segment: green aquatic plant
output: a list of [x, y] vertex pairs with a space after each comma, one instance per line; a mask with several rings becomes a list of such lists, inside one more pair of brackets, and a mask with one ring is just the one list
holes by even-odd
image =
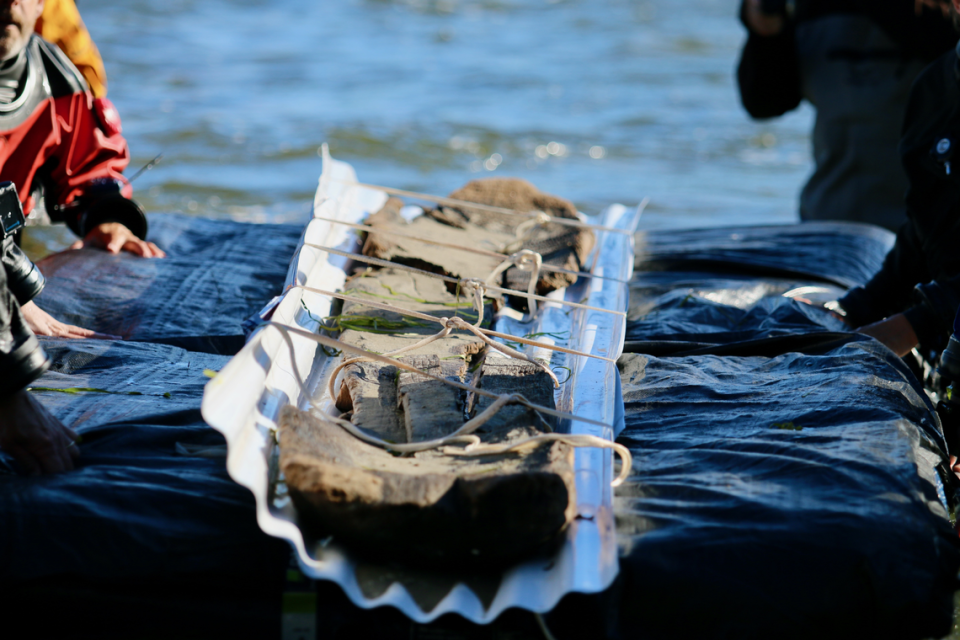
[[[302, 307], [310, 319], [317, 323], [321, 329], [325, 329], [325, 324], [323, 320], [316, 317], [306, 305], [302, 297], [300, 301]], [[340, 350], [333, 349], [321, 344], [320, 347], [323, 353], [328, 357], [336, 357], [342, 354]]]
[[119, 395], [144, 396], [144, 395], [158, 397], [171, 398], [172, 394], [168, 391], [161, 394], [147, 394], [136, 391], [119, 392], [96, 388], [77, 387], [63, 388], [41, 387], [28, 387], [27, 390], [33, 392], [52, 392], [63, 393], [73, 395], [91, 393]]
[[529, 339], [533, 339], [545, 336], [549, 337], [555, 340], [562, 341], [566, 340], [565, 336], [569, 334], [569, 331], [565, 331], [561, 332], [547, 332], [529, 333], [522, 337]]
[[414, 328], [432, 326], [426, 323], [409, 320], [403, 317], [399, 320], [389, 320], [374, 316], [347, 314], [348, 315], [329, 316], [323, 320], [332, 321], [331, 325], [321, 325], [328, 330], [336, 330], [341, 332], [348, 330], [381, 334], [388, 334], [400, 332]]
[[791, 421], [789, 422], [775, 423], [771, 424], [771, 428], [782, 430], [801, 431], [803, 430], [803, 427], [795, 424]]

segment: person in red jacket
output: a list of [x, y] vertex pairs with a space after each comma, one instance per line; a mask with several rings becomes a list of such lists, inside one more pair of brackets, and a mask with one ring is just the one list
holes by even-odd
[[[16, 183], [25, 214], [33, 221], [48, 219], [66, 223], [81, 239], [73, 246], [101, 248], [116, 254], [123, 250], [144, 257], [163, 257], [163, 252], [146, 238], [148, 222], [141, 208], [129, 198], [132, 192], [122, 174], [129, 161], [129, 150], [121, 133], [118, 114], [107, 101], [95, 101], [82, 75], [59, 48], [33, 34], [44, 7], [44, 0], [0, 0], [0, 180]], [[21, 310], [35, 333], [68, 337], [90, 337], [93, 333], [59, 323], [30, 302]]]

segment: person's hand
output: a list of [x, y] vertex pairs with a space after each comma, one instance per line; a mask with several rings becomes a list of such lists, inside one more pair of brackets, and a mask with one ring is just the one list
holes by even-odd
[[918, 345], [918, 339], [913, 328], [903, 314], [898, 314], [876, 323], [858, 328], [857, 332], [873, 337], [881, 342], [893, 351], [899, 356], [903, 357]]
[[78, 435], [52, 415], [26, 390], [22, 390], [0, 401], [0, 449], [10, 454], [26, 474], [35, 475], [68, 471], [74, 469], [74, 461], [80, 453], [76, 444]]
[[96, 248], [103, 249], [113, 254], [118, 254], [122, 251], [126, 251], [135, 255], [148, 258], [152, 257], [161, 258], [167, 256], [156, 244], [142, 240], [132, 233], [125, 225], [115, 222], [107, 222], [97, 226], [87, 234], [83, 240], [77, 241], [69, 248], [73, 249], [88, 248]]
[[115, 340], [121, 340], [119, 336], [98, 333], [90, 330], [60, 322], [38, 307], [35, 302], [31, 301], [21, 307], [21, 313], [28, 326], [35, 335], [63, 338], [85, 338]]
[[763, 37], [771, 37], [777, 35], [783, 30], [785, 23], [785, 17], [778, 15], [771, 15], [764, 13], [761, 9], [761, 4], [760, 0], [745, 0], [745, 17], [750, 30]]

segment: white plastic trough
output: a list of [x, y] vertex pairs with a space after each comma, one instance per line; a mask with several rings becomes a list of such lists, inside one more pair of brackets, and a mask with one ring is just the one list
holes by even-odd
[[[575, 463], [579, 517], [570, 528], [562, 545], [553, 558], [530, 560], [504, 572], [494, 592], [488, 587], [482, 597], [468, 587], [469, 577], [414, 572], [416, 581], [447, 593], [423, 605], [410, 594], [403, 573], [359, 562], [334, 542], [314, 539], [300, 530], [298, 515], [279, 476], [274, 422], [285, 403], [331, 410], [324, 379], [337, 358], [328, 358], [316, 344], [293, 335], [298, 365], [312, 394], [304, 398], [292, 372], [289, 352], [277, 330], [263, 327], [207, 386], [201, 407], [206, 422], [225, 436], [228, 446], [227, 469], [233, 479], [254, 493], [261, 530], [291, 543], [304, 573], [312, 578], [337, 582], [356, 605], [367, 608], [391, 605], [422, 624], [452, 611], [478, 624], [493, 622], [507, 608], [520, 608], [540, 613], [550, 611], [567, 592], [597, 593], [610, 585], [618, 570], [610, 484], [614, 471], [610, 450], [577, 449]], [[575, 422], [565, 425], [573, 433], [585, 433], [612, 439], [623, 425], [618, 371], [613, 363], [539, 350], [536, 356], [549, 358], [553, 367], [565, 366], [568, 377], [557, 394], [558, 409], [611, 425], [610, 430]], [[514, 335], [539, 334], [568, 335], [567, 347], [616, 359], [624, 347], [625, 317], [547, 304], [533, 323], [523, 324], [504, 315], [497, 316], [496, 329]], [[614, 279], [582, 279], [569, 289], [551, 295], [605, 309], [626, 311], [628, 297], [627, 282], [633, 274], [633, 234], [601, 232], [588, 265], [593, 273]], [[287, 285], [300, 284], [333, 291], [343, 286], [348, 259], [303, 246], [305, 242], [355, 251], [357, 238], [347, 227], [313, 219], [306, 227], [288, 273]], [[382, 206], [388, 197], [383, 192], [356, 186], [357, 176], [349, 164], [331, 159], [324, 144], [322, 173], [314, 204], [314, 216], [356, 223]], [[316, 332], [319, 318], [330, 314], [331, 299], [291, 287], [286, 290], [273, 314], [274, 321]], [[633, 232], [638, 222], [640, 211], [613, 204], [593, 223]], [[370, 575], [379, 586], [372, 589]]]

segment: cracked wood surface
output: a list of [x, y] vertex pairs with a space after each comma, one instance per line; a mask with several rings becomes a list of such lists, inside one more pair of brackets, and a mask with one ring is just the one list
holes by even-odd
[[[355, 438], [336, 424], [287, 406], [279, 419], [280, 464], [303, 525], [318, 536], [333, 535], [343, 544], [362, 549], [365, 554], [422, 563], [507, 563], [555, 544], [576, 513], [573, 448], [558, 442], [544, 443], [517, 452], [481, 458], [457, 456], [458, 446], [400, 456]], [[417, 442], [445, 437], [492, 404], [489, 398], [474, 395], [421, 375], [378, 363], [361, 362], [343, 368], [336, 406], [355, 425], [387, 442]], [[553, 381], [538, 365], [493, 355], [476, 336], [458, 332], [398, 357], [418, 370], [501, 394], [521, 394], [533, 403], [555, 408]], [[344, 289], [349, 295], [439, 317], [459, 315], [472, 323], [477, 318], [471, 299], [441, 280], [394, 269], [363, 268], [350, 277]], [[373, 225], [399, 225], [409, 233], [455, 242], [501, 245], [514, 239], [519, 217], [444, 209], [407, 224], [399, 215], [400, 201], [392, 199], [368, 221]], [[441, 331], [441, 325], [374, 308], [357, 301], [344, 301], [338, 320], [342, 341], [381, 354], [414, 344]], [[368, 234], [363, 252], [458, 277], [486, 277], [501, 261], [399, 238]], [[509, 404], [475, 433], [486, 443], [508, 444], [550, 430], [533, 410]], [[541, 209], [552, 215], [576, 215], [572, 204], [537, 192], [521, 181], [483, 181], [477, 193], [493, 193], [491, 205]], [[576, 239], [593, 236], [550, 224], [534, 233], [534, 241], [576, 257]], [[487, 301], [484, 327], [494, 318], [493, 302]], [[449, 216], [455, 225], [438, 223], [435, 216]]]

